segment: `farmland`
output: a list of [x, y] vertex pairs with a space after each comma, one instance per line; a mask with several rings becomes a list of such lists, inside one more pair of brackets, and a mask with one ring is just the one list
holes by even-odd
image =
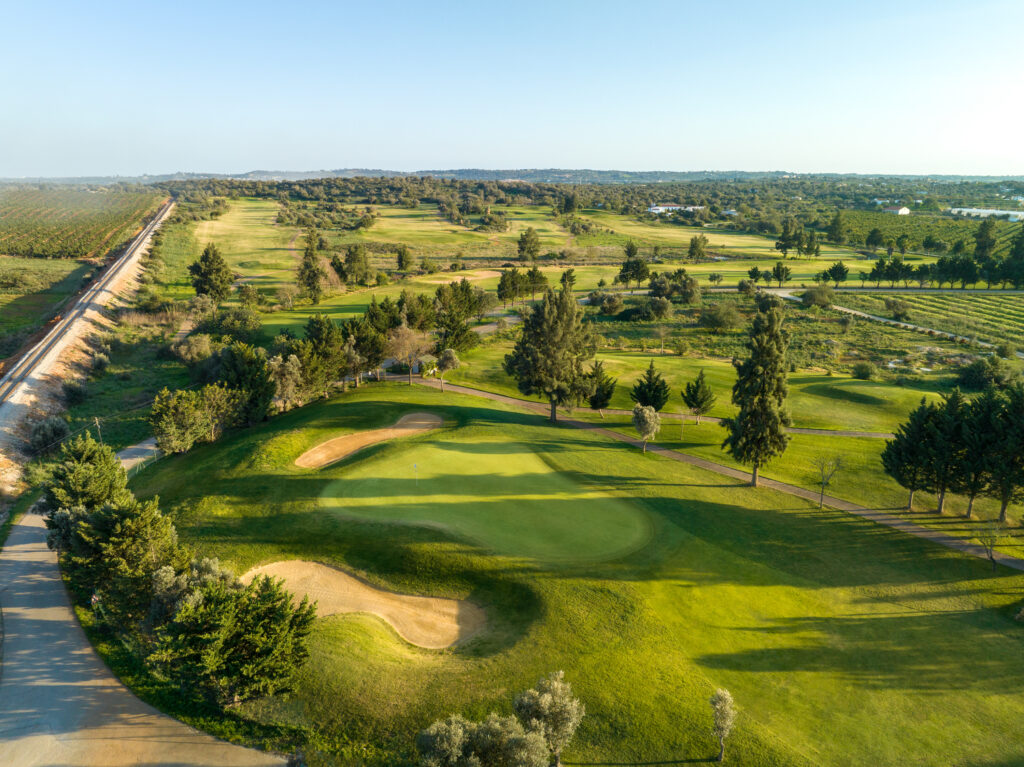
[[[956, 291], [940, 294], [916, 294], [912, 291], [899, 294], [898, 298], [906, 306], [909, 313], [907, 322], [994, 344], [1005, 343], [1020, 344], [1024, 336], [1024, 295], [1002, 295], [986, 293], [968, 296]], [[877, 294], [845, 293], [842, 297], [843, 305], [883, 317], [891, 316], [885, 302], [887, 297]]]
[[0, 254], [52, 258], [97, 258], [126, 241], [139, 226], [143, 217], [155, 209], [160, 200], [160, 195], [151, 191], [131, 192], [102, 189], [56, 188], [0, 188]]
[[[874, 228], [878, 228], [886, 239], [894, 240], [905, 233], [911, 240], [910, 250], [920, 251], [925, 237], [930, 236], [945, 243], [947, 250], [960, 239], [968, 246], [968, 252], [973, 251], [974, 235], [981, 223], [980, 219], [961, 219], [933, 214], [918, 213], [902, 216], [882, 212], [864, 211], [845, 211], [843, 217], [848, 227], [852, 241], [863, 244], [868, 233]], [[1002, 257], [1008, 252], [1013, 237], [1022, 226], [998, 219], [995, 223], [997, 241], [994, 253], [995, 257]]]

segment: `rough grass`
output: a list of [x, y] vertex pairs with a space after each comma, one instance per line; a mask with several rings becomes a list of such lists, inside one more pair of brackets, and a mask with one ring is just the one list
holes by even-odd
[[[381, 384], [302, 409], [183, 456], [160, 461], [133, 480], [139, 494], [160, 494], [164, 507], [175, 511], [182, 538], [206, 554], [219, 556], [240, 572], [258, 563], [297, 557], [352, 568], [377, 584], [405, 592], [470, 598], [488, 608], [493, 630], [463, 648], [442, 652], [420, 651], [401, 642], [383, 623], [366, 616], [337, 616], [317, 621], [310, 660], [294, 699], [262, 701], [241, 712], [262, 721], [316, 727], [319, 747], [339, 752], [345, 764], [404, 764], [412, 757], [412, 734], [433, 719], [455, 711], [477, 717], [492, 709], [508, 712], [512, 696], [547, 671], [563, 667], [589, 712], [566, 761], [629, 763], [706, 759], [715, 753], [706, 698], [716, 686], [729, 687], [743, 711], [727, 757], [739, 765], [1012, 764], [1024, 759], [1018, 726], [1024, 712], [1019, 627], [1012, 619], [1024, 576], [1004, 570], [991, 574], [987, 564], [841, 513], [821, 512], [794, 498], [738, 486], [734, 482], [572, 429], [546, 426], [541, 418], [469, 398], [413, 387]], [[341, 429], [371, 428], [392, 422], [401, 411], [429, 408], [491, 446], [486, 453], [459, 453], [460, 476], [491, 471], [490, 456], [504, 455], [509, 467], [523, 466], [522, 491], [543, 500], [571, 481], [582, 495], [602, 494], [647, 519], [654, 534], [642, 548], [616, 560], [554, 564], [493, 554], [472, 538], [459, 537], [431, 493], [399, 495], [427, 525], [356, 522], [316, 502], [327, 484], [359, 474], [396, 478], [417, 451], [434, 449], [429, 438], [383, 446], [314, 476], [291, 465], [296, 455]], [[459, 502], [487, 514], [491, 498], [469, 486]], [[563, 477], [557, 485], [536, 482], [540, 466]], [[524, 449], [534, 452], [540, 463], [518, 464]], [[557, 494], [549, 505], [551, 515], [564, 513]]]

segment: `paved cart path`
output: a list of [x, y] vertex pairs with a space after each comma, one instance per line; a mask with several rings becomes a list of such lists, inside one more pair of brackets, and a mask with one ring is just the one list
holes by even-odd
[[15, 523], [0, 554], [0, 606], [3, 618], [2, 665], [0, 669], [0, 764], [21, 767], [126, 767], [130, 766], [217, 767], [280, 765], [284, 761], [272, 755], [233, 745], [197, 731], [165, 715], [138, 699], [111, 674], [89, 643], [72, 610], [57, 567], [55, 554], [46, 547], [43, 519], [29, 512]]

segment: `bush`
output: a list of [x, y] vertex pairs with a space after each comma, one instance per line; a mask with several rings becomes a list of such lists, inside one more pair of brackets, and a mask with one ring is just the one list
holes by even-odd
[[956, 382], [964, 388], [978, 390], [993, 386], [997, 388], [1004, 388], [1018, 378], [1018, 373], [1004, 360], [996, 356], [979, 359], [961, 368]]
[[189, 336], [173, 347], [174, 354], [183, 362], [188, 365], [193, 366], [203, 362], [210, 358], [215, 351], [211, 335], [199, 333]]
[[624, 304], [622, 298], [614, 294], [604, 296], [600, 308], [600, 313], [607, 315], [614, 315], [619, 313], [622, 309]]
[[715, 333], [725, 330], [731, 330], [739, 325], [739, 315], [737, 309], [732, 303], [723, 302], [712, 304], [701, 312], [699, 323]]
[[110, 360], [108, 355], [102, 352], [98, 352], [93, 355], [91, 363], [91, 368], [94, 373], [99, 374], [104, 373], [109, 366]]
[[807, 291], [802, 295], [801, 300], [804, 307], [815, 307], [828, 308], [834, 301], [834, 292], [829, 286], [818, 286]]
[[995, 351], [998, 356], [1004, 359], [1013, 359], [1017, 357], [1017, 349], [1015, 345], [1008, 342], [997, 345]]
[[241, 307], [236, 307], [223, 312], [218, 318], [217, 325], [220, 332], [240, 341], [250, 341], [260, 329], [261, 325], [258, 313], [249, 308]]
[[85, 402], [88, 396], [88, 391], [85, 385], [78, 382], [64, 382], [62, 389], [63, 398], [67, 407], [73, 407], [81, 404]]
[[29, 446], [32, 453], [39, 456], [51, 454], [58, 448], [60, 442], [70, 435], [70, 428], [66, 421], [57, 416], [51, 416], [38, 421], [32, 426], [29, 441]]
[[884, 302], [887, 311], [892, 314], [892, 318], [897, 321], [906, 321], [910, 319], [909, 305], [900, 299], [886, 298]]
[[752, 281], [748, 280], [741, 280], [738, 284], [737, 289], [740, 294], [747, 297], [752, 297], [756, 292], [756, 287]]
[[861, 380], [870, 380], [877, 376], [877, 369], [872, 363], [865, 361], [861, 361], [854, 364], [852, 368], [852, 377]]

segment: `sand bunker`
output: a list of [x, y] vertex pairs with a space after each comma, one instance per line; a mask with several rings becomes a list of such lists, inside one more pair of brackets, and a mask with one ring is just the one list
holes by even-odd
[[424, 282], [435, 284], [443, 284], [453, 282], [459, 282], [464, 278], [470, 281], [474, 281], [500, 277], [502, 272], [494, 270], [474, 270], [469, 272], [449, 277], [442, 277], [424, 280]]
[[299, 600], [304, 595], [318, 602], [318, 616], [355, 612], [371, 613], [387, 621], [403, 639], [414, 645], [431, 649], [443, 649], [465, 640], [482, 630], [487, 622], [484, 611], [472, 603], [462, 600], [405, 595], [376, 588], [340, 570], [313, 562], [294, 560], [278, 562], [254, 569], [242, 576], [242, 581], [248, 583], [259, 575], [283, 578], [287, 587]]
[[308, 450], [296, 459], [295, 464], [303, 468], [320, 468], [340, 460], [366, 447], [385, 441], [401, 437], [409, 436], [438, 428], [442, 422], [439, 416], [428, 413], [413, 413], [402, 416], [393, 426], [350, 434], [335, 438], [322, 443]]

